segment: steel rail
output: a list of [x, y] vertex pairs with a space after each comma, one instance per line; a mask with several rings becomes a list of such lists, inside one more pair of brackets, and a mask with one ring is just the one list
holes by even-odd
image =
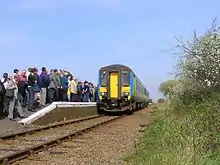
[[124, 117], [124, 115], [120, 115], [122, 116], [117, 116], [105, 121], [100, 122], [91, 126], [85, 128], [78, 131], [73, 132], [67, 135], [57, 138], [53, 140], [48, 141], [44, 143], [30, 147], [28, 147], [28, 148], [18, 152], [10, 154], [0, 158], [0, 164], [11, 164], [15, 162], [26, 158], [30, 156], [31, 155], [33, 155], [47, 149], [57, 145], [62, 141], [66, 141], [72, 138], [82, 134], [83, 133], [91, 130], [99, 126], [103, 125], [120, 118]]
[[50, 125], [45, 126], [38, 128], [36, 128], [32, 129], [19, 132], [6, 135], [2, 136], [0, 136], [0, 140], [7, 140], [13, 138], [17, 138], [15, 137], [22, 136], [28, 134], [33, 134], [33, 133], [42, 131], [47, 129], [59, 127], [65, 125], [67, 125], [80, 122], [96, 118], [99, 118], [103, 115], [92, 115], [94, 116], [85, 117], [77, 119], [69, 120], [62, 122], [57, 123]]

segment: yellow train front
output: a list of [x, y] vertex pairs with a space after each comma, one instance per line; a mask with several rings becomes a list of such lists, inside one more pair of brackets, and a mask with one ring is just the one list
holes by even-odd
[[118, 64], [114, 64], [116, 65], [111, 65], [103, 67], [99, 70], [98, 91], [98, 95], [97, 110], [99, 114], [102, 114], [106, 112], [111, 112], [124, 111], [130, 114], [136, 109], [146, 107], [148, 103], [149, 97], [148, 91], [146, 89], [143, 85], [138, 78], [130, 68], [126, 66]]

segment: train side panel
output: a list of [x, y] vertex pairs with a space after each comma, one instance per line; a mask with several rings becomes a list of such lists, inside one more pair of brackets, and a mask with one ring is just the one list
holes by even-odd
[[138, 103], [144, 102], [143, 101], [143, 95], [141, 91], [142, 90], [141, 85], [141, 83], [137, 77], [136, 78], [136, 94], [134, 98], [134, 100]]
[[136, 89], [136, 85], [137, 87], [136, 82], [136, 77], [133, 72], [133, 100], [135, 98], [137, 90]]
[[144, 103], [148, 102], [149, 96], [148, 92], [144, 86], [138, 78], [136, 75], [135, 80], [136, 84], [135, 88], [136, 90], [135, 94], [134, 99], [137, 103]]

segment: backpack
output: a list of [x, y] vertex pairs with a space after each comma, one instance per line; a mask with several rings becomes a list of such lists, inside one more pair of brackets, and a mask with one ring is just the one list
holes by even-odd
[[6, 90], [3, 83], [0, 81], [0, 96], [4, 96], [6, 92]]

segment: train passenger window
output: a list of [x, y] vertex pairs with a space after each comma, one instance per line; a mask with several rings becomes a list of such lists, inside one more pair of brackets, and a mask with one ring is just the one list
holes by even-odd
[[124, 84], [130, 84], [130, 72], [128, 71], [122, 71], [121, 79], [121, 83]]
[[141, 92], [141, 88], [139, 82], [137, 82], [137, 92]]
[[108, 75], [106, 73], [102, 73], [100, 76], [100, 79], [101, 85], [106, 85], [108, 80]]

